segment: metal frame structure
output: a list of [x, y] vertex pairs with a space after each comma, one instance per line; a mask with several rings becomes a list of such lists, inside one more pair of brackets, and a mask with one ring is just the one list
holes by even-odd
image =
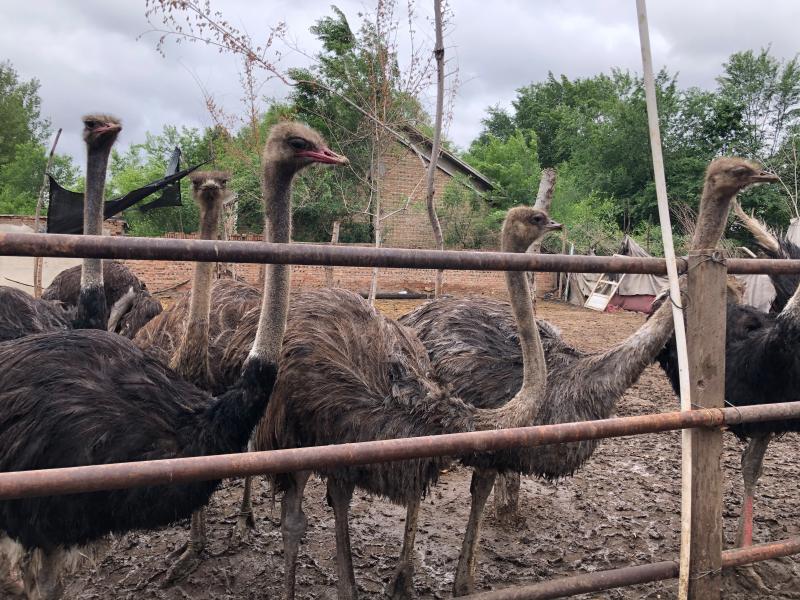
[[[0, 473], [0, 500], [194, 481], [437, 456], [456, 456], [467, 453], [686, 429], [701, 433], [695, 452], [721, 480], [721, 463], [714, 459], [713, 443], [704, 441], [702, 435], [718, 435], [722, 427], [747, 422], [800, 418], [800, 401], [777, 404], [729, 408], [711, 408], [584, 422], [306, 448], [21, 472]], [[667, 271], [663, 258], [597, 257], [363, 248], [304, 244], [281, 244], [90, 236], [0, 233], [0, 255], [73, 257], [255, 263], [404, 268], [642, 273], [662, 274]], [[677, 577], [678, 562], [666, 561], [504, 589], [471, 596], [483, 600], [554, 598]], [[697, 255], [678, 261], [680, 272], [690, 271], [687, 312], [703, 318], [704, 303], [691, 301], [711, 292], [724, 296], [724, 273], [800, 273], [800, 260], [729, 259], [726, 263], [713, 256]], [[721, 567], [736, 566], [800, 552], [800, 537], [726, 552], [703, 538], [699, 547]], [[701, 504], [698, 518], [720, 518], [721, 495], [712, 492]], [[696, 336], [690, 353], [707, 356], [712, 347]], [[694, 580], [709, 575], [693, 564]], [[704, 597], [690, 588], [689, 598]], [[720, 395], [722, 390], [712, 390], [705, 395]]]

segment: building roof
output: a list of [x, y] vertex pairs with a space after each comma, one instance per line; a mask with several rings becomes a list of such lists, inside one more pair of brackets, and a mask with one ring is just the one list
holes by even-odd
[[[459, 175], [465, 176], [473, 188], [479, 192], [486, 192], [494, 190], [495, 186], [492, 181], [452, 153], [442, 147], [437, 168], [452, 177]], [[432, 148], [432, 140], [416, 128], [410, 125], [404, 125], [399, 128], [403, 135], [396, 135], [399, 142], [414, 152], [428, 164]]]

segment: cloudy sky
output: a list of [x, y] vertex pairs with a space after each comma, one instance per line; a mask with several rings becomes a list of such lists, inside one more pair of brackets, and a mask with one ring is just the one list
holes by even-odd
[[[155, 49], [158, 39], [144, 15], [144, 0], [79, 0], [37, 0], [33, 5], [21, 1], [1, 3], [0, 10], [5, 29], [0, 39], [0, 60], [10, 60], [23, 78], [40, 79], [44, 114], [64, 130], [59, 148], [83, 163], [79, 118], [88, 111], [102, 111], [121, 116], [125, 125], [120, 145], [142, 141], [146, 131], [159, 132], [165, 123], [201, 128], [210, 124], [197, 81], [230, 111], [238, 111], [240, 92], [237, 60], [203, 45], [166, 43], [164, 58]], [[480, 120], [489, 104], [509, 105], [518, 87], [544, 78], [548, 71], [573, 77], [594, 75], [615, 66], [641, 70], [634, 0], [511, 1], [490, 3], [485, 0], [451, 0], [454, 15], [446, 40], [446, 55], [458, 65], [460, 83], [448, 136], [463, 148], [480, 132]], [[771, 45], [775, 56], [791, 57], [800, 50], [796, 29], [800, 19], [800, 3], [796, 0], [765, 0], [758, 5], [745, 0], [650, 0], [648, 7], [655, 64], [678, 72], [681, 85], [711, 87], [723, 61], [734, 51]], [[259, 40], [276, 22], [284, 21], [297, 47], [312, 55], [317, 46], [307, 28], [329, 11], [329, 3], [307, 0], [212, 0], [212, 4], [233, 24]], [[358, 13], [374, 5], [370, 0], [332, 0], [347, 14], [352, 27], [358, 23]], [[417, 0], [417, 35], [430, 37], [431, 1]], [[283, 68], [306, 64], [308, 58], [283, 46]], [[285, 85], [277, 81], [266, 82], [262, 90], [266, 97], [281, 98], [288, 92]], [[422, 100], [431, 102], [431, 89]]]

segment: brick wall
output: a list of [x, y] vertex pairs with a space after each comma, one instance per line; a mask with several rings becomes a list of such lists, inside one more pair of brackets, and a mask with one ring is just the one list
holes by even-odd
[[[188, 289], [194, 266], [187, 262], [173, 262], [130, 260], [124, 262], [145, 282], [151, 291], [169, 290], [175, 293]], [[451, 271], [445, 271], [445, 293], [462, 294], [475, 294], [504, 297], [506, 293], [503, 272], [465, 271]], [[378, 286], [380, 291], [394, 292], [405, 290], [417, 292], [432, 291], [434, 271], [427, 269], [383, 269], [379, 270]], [[358, 292], [368, 291], [372, 269], [359, 267], [335, 267], [334, 272], [334, 285]], [[292, 284], [295, 289], [308, 289], [325, 287], [325, 268], [318, 266], [292, 265]], [[247, 264], [234, 265], [236, 274], [254, 285], [258, 284], [261, 265]], [[537, 292], [540, 296], [555, 289], [557, 280], [554, 273], [536, 273]]]
[[[0, 215], [0, 226], [5, 224], [19, 226], [27, 226], [34, 230], [35, 221], [35, 217], [28, 215]], [[105, 235], [119, 236], [124, 234], [125, 221], [121, 219], [109, 219], [104, 221], [103, 227]], [[42, 216], [40, 220], [42, 227], [46, 227], [47, 220], [47, 216]]]
[[[384, 220], [383, 244], [387, 247], [420, 248], [434, 248], [433, 234], [428, 217], [425, 199], [426, 189], [426, 167], [417, 155], [403, 146], [398, 144], [393, 147], [390, 157], [383, 161], [383, 172], [380, 187], [381, 191], [382, 215], [397, 211], [401, 211]], [[435, 197], [440, 198], [451, 177], [437, 168], [434, 178]]]

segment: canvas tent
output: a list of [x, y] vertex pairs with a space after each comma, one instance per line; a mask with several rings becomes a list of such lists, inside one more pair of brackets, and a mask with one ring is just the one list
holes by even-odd
[[[642, 274], [628, 274], [623, 277], [615, 294], [608, 305], [607, 310], [622, 309], [649, 313], [655, 296], [668, 287], [667, 277]], [[568, 301], [573, 304], [583, 306], [601, 274], [591, 273], [570, 273], [568, 277]], [[615, 256], [649, 257], [650, 255], [636, 242], [626, 235], [623, 240], [619, 251]], [[620, 275], [605, 274], [606, 279], [619, 278]]]

